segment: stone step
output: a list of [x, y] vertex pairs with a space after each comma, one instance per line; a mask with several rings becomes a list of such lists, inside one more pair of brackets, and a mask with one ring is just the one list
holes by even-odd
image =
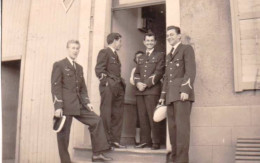
[[[123, 149], [116, 149], [112, 151], [105, 153], [106, 156], [114, 158], [112, 159], [114, 160], [110, 162], [117, 163], [121, 162], [128, 163], [142, 163], [146, 162], [153, 163], [158, 163], [165, 162], [166, 160], [166, 156], [168, 152], [166, 149], [154, 150], [149, 149], [151, 148], [137, 149], [136, 149], [132, 146], [127, 146], [127, 148]], [[79, 163], [86, 163], [91, 162], [92, 152], [92, 151], [91, 147], [79, 146], [75, 147], [74, 146], [74, 151], [73, 158], [74, 162]]]

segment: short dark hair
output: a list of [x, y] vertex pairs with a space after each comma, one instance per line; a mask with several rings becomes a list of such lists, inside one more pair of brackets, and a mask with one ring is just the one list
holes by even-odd
[[134, 60], [133, 60], [136, 64], [137, 62], [136, 57], [138, 54], [142, 54], [143, 56], [144, 52], [142, 51], [137, 51], [135, 54]]
[[145, 41], [146, 37], [150, 37], [153, 36], [156, 41], [156, 37], [154, 33], [150, 32], [146, 33], [145, 32], [144, 39]]
[[69, 48], [69, 45], [75, 43], [73, 44], [78, 44], [80, 47], [80, 42], [77, 40], [69, 40], [67, 43], [66, 47]]
[[111, 44], [115, 41], [113, 40], [118, 40], [123, 37], [118, 33], [110, 33], [107, 37], [107, 43], [109, 44]]
[[179, 27], [175, 26], [168, 26], [167, 29], [167, 31], [174, 29], [175, 30], [177, 34], [181, 34], [181, 29]]

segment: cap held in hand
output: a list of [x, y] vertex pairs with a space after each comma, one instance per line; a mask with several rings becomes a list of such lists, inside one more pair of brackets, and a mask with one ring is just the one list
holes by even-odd
[[66, 116], [63, 115], [62, 117], [55, 117], [54, 115], [53, 120], [53, 131], [57, 133], [61, 131], [64, 125], [66, 120]]
[[159, 122], [163, 120], [167, 117], [167, 106], [163, 105], [157, 105], [155, 111], [154, 112], [153, 119], [155, 122]]

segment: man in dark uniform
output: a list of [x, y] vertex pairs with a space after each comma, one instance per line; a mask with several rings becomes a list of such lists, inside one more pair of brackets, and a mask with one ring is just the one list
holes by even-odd
[[[138, 61], [134, 75], [134, 80], [138, 90], [136, 93], [137, 107], [140, 123], [140, 144], [135, 147], [138, 148], [142, 148], [153, 145], [151, 149], [155, 150], [160, 149], [160, 139], [161, 131], [160, 133], [161, 123], [153, 122], [153, 115], [160, 96], [161, 90], [161, 84], [160, 80], [164, 73], [165, 61], [165, 57], [164, 53], [159, 52], [154, 49], [154, 47], [156, 44], [156, 36], [152, 33], [148, 33], [144, 35], [144, 40], [143, 42], [146, 47], [146, 54], [141, 56]], [[152, 138], [150, 137], [152, 132]]]
[[121, 145], [120, 142], [123, 121], [124, 105], [125, 83], [121, 76], [121, 64], [117, 52], [121, 46], [121, 35], [118, 33], [112, 33], [107, 36], [108, 47], [104, 49], [100, 50], [97, 59], [97, 63], [95, 69], [96, 75], [100, 81], [99, 89], [100, 89], [101, 100], [101, 104], [100, 109], [101, 115], [109, 142], [113, 147], [118, 148], [125, 148], [125, 146]]
[[195, 56], [193, 48], [189, 45], [185, 45], [181, 44], [181, 32], [179, 27], [173, 26], [169, 26], [167, 29], [167, 40], [172, 47], [171, 51], [166, 57], [166, 66], [164, 82], [159, 103], [166, 103], [167, 107], [167, 115], [169, 132], [172, 149], [170, 158], [170, 162], [179, 163], [189, 163], [189, 155], [190, 127], [190, 116], [192, 104], [194, 100], [194, 89], [193, 85], [195, 78], [196, 71]]
[[92, 148], [93, 152], [92, 161], [109, 161], [113, 159], [104, 156], [103, 153], [104, 151], [109, 149], [110, 147], [108, 143], [102, 121], [102, 119], [93, 112], [93, 108], [91, 104], [89, 99], [85, 82], [83, 75], [83, 69], [80, 65], [75, 62], [75, 60], [79, 54], [80, 44], [77, 40], [70, 40], [67, 44], [68, 57], [60, 61], [54, 63], [52, 72], [51, 81], [51, 90], [53, 98], [55, 110], [55, 116], [58, 117], [66, 116], [66, 120], [64, 125], [61, 131], [57, 133], [58, 146], [60, 158], [62, 163], [71, 163], [71, 161], [68, 150], [69, 142], [70, 130], [73, 117], [85, 124], [89, 126], [89, 128], [91, 135]]

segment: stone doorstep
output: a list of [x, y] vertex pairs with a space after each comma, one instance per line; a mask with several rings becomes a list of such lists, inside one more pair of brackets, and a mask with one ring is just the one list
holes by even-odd
[[[150, 148], [136, 149], [132, 146], [127, 146], [127, 148], [123, 149], [116, 149], [112, 151], [105, 153], [106, 156], [111, 157], [114, 159], [112, 162], [129, 162], [133, 163], [152, 162], [156, 163], [161, 162], [165, 162], [166, 158], [166, 154], [169, 152], [165, 149], [155, 150], [151, 150]], [[88, 161], [92, 162], [91, 161], [92, 153], [92, 148], [81, 145], [79, 146], [74, 147], [74, 153], [73, 157], [76, 163], [84, 163]]]

